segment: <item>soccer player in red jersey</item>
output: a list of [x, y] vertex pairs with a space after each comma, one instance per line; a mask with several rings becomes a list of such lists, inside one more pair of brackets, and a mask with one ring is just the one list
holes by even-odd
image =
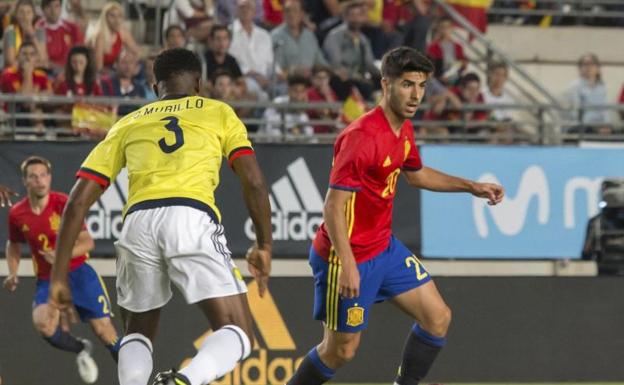
[[[4, 287], [11, 292], [15, 291], [19, 283], [17, 274], [20, 260], [22, 244], [27, 242], [30, 247], [37, 280], [32, 316], [34, 326], [46, 341], [56, 348], [76, 353], [79, 373], [85, 383], [94, 383], [97, 379], [98, 369], [91, 355], [91, 341], [73, 336], [59, 325], [59, 310], [47, 304], [51, 268], [55, 258], [54, 249], [64, 207], [67, 201], [67, 195], [50, 190], [51, 182], [51, 164], [42, 157], [33, 156], [26, 159], [21, 165], [22, 175], [28, 196], [13, 205], [9, 213], [9, 239], [6, 246], [6, 252], [9, 274], [4, 283]], [[111, 321], [111, 305], [104, 283], [91, 266], [85, 262], [88, 257], [88, 253], [94, 246], [93, 240], [84, 226], [73, 248], [69, 279], [74, 301], [73, 303], [82, 321], [89, 322], [94, 332], [110, 351], [115, 361], [119, 348], [117, 333]]]
[[451, 318], [451, 312], [419, 259], [391, 234], [391, 217], [397, 179], [402, 172], [410, 186], [434, 191], [453, 192], [467, 192], [486, 199], [493, 205], [500, 202], [504, 195], [503, 187], [495, 184], [475, 182], [449, 175], [423, 165], [414, 140], [414, 131], [411, 121], [423, 97], [427, 79], [433, 71], [433, 65], [425, 56], [412, 48], [400, 47], [386, 53], [382, 60], [382, 100], [377, 107], [349, 125], [336, 139], [329, 187], [324, 206], [324, 223], [319, 227], [310, 252], [310, 260], [315, 280], [314, 318], [324, 322], [324, 340], [308, 353], [287, 385], [317, 385], [330, 380], [336, 371], [355, 356], [360, 340], [361, 332], [367, 325], [370, 309], [374, 303], [387, 300], [416, 321], [407, 338], [395, 385], [417, 385], [427, 373], [445, 342], [445, 338]]

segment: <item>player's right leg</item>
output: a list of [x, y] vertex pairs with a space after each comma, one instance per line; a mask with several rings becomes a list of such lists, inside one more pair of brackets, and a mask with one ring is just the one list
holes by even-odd
[[172, 294], [166, 266], [162, 258], [157, 236], [155, 212], [162, 209], [151, 209], [138, 211], [128, 215], [125, 220], [122, 232], [117, 243], [116, 283], [117, 299], [122, 316], [124, 335], [120, 342], [118, 354], [118, 376], [120, 385], [146, 385], [153, 370], [152, 343], [157, 331], [161, 308], [170, 300]]
[[338, 259], [333, 252], [329, 254], [328, 262], [321, 258], [312, 248], [310, 254], [310, 264], [313, 270], [315, 281], [315, 293], [314, 318], [324, 322], [325, 328], [323, 340], [319, 345], [311, 349], [302, 362], [287, 385], [320, 385], [330, 380], [338, 369], [354, 358], [359, 345], [361, 332], [367, 325], [369, 309], [374, 302], [382, 277], [378, 276], [374, 263], [370, 261], [357, 265], [360, 273], [360, 296], [352, 299], [341, 298], [338, 293], [338, 278], [340, 271]]
[[96, 381], [98, 376], [98, 368], [96, 363], [91, 356], [91, 342], [86, 339], [76, 337], [61, 328], [59, 320], [60, 315], [58, 310], [47, 304], [49, 281], [39, 280], [37, 285], [32, 316], [35, 329], [40, 333], [46, 342], [58, 349], [70, 352], [77, 354], [76, 358], [78, 366], [78, 371], [82, 380], [87, 383], [92, 383]]

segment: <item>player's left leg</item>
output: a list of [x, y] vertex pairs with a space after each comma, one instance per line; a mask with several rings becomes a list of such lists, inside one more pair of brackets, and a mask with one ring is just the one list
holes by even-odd
[[410, 252], [400, 241], [393, 237], [390, 247], [385, 256], [387, 260], [387, 271], [377, 300], [389, 299], [393, 304], [406, 313], [416, 321], [405, 342], [402, 361], [395, 383], [401, 385], [416, 385], [425, 377], [446, 341], [445, 337], [450, 323], [451, 313], [438, 291], [429, 274], [417, 257]]
[[110, 352], [116, 363], [118, 360], [118, 356], [120, 341], [117, 331], [114, 326], [112, 322], [110, 317], [104, 317], [102, 318], [90, 319], [89, 322], [92, 329], [94, 333], [106, 347]]
[[118, 360], [118, 354], [120, 346], [120, 340], [111, 320], [113, 315], [112, 308], [106, 286], [101, 278], [89, 264], [85, 263], [72, 272], [70, 276], [70, 286], [72, 290], [73, 301], [77, 311], [82, 321], [89, 323], [94, 333], [103, 343], [109, 351], [116, 363]]
[[399, 385], [416, 385], [425, 377], [445, 343], [447, 331], [451, 320], [451, 311], [442, 298], [433, 281], [429, 281], [425, 284], [395, 297], [390, 301], [416, 321], [405, 342], [401, 365], [395, 383]]

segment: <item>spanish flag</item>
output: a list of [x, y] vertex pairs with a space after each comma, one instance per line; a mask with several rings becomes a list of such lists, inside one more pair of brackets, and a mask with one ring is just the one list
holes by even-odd
[[452, 6], [481, 32], [486, 34], [487, 26], [487, 10], [492, 4], [494, 0], [446, 0], [446, 2]]

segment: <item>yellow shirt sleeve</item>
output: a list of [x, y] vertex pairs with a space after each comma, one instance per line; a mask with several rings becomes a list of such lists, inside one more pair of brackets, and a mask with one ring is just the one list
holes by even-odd
[[109, 132], [104, 140], [95, 147], [86, 158], [76, 176], [93, 180], [106, 189], [113, 179], [114, 180], [120, 171], [125, 165], [126, 161], [124, 151], [123, 135], [120, 125], [115, 125]]
[[222, 142], [223, 156], [227, 157], [229, 164], [236, 158], [243, 155], [253, 154], [253, 149], [250, 141], [249, 141], [246, 128], [242, 122], [237, 116], [233, 109], [229, 106], [224, 104], [223, 110], [224, 114], [224, 121], [223, 125], [224, 133], [222, 137]]

